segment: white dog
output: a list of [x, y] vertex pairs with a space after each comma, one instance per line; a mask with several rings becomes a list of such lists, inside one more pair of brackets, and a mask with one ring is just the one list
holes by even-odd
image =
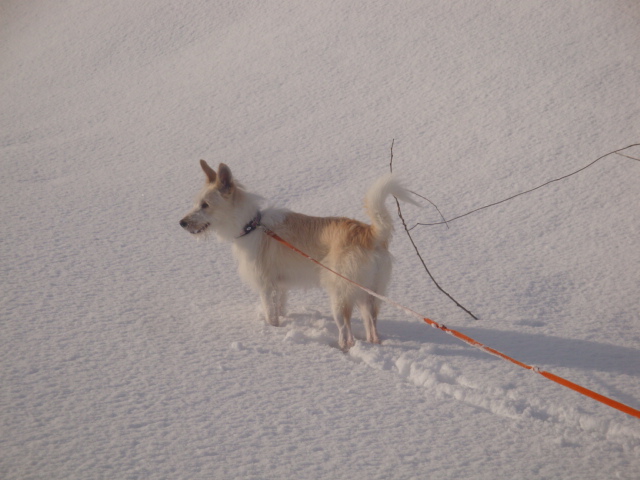
[[200, 164], [207, 177], [207, 183], [198, 198], [195, 208], [180, 221], [180, 225], [192, 234], [200, 235], [212, 228], [221, 240], [232, 242], [241, 277], [259, 292], [266, 321], [273, 326], [279, 326], [279, 317], [284, 314], [287, 290], [291, 288], [323, 287], [329, 294], [333, 315], [339, 331], [339, 346], [345, 351], [355, 344], [350, 323], [353, 307], [358, 306], [364, 321], [368, 342], [380, 343], [376, 325], [379, 308], [379, 300], [279, 243], [261, 231], [261, 227], [269, 229], [304, 252], [333, 270], [379, 294], [384, 294], [391, 275], [391, 257], [388, 246], [393, 228], [391, 216], [384, 203], [389, 194], [414, 204], [407, 192], [391, 174], [381, 178], [367, 191], [365, 205], [373, 225], [342, 217], [313, 217], [285, 210], [271, 208], [259, 210], [260, 197], [248, 192], [234, 179], [228, 166], [220, 164], [217, 173], [202, 159]]

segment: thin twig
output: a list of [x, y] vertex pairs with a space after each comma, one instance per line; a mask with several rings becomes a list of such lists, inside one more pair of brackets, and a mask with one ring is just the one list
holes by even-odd
[[[417, 192], [410, 190], [408, 190], [408, 192], [425, 200], [428, 202], [436, 209], [443, 221], [447, 226], [449, 229], [447, 221], [441, 212], [437, 205], [427, 198], [422, 195], [417, 193]], [[393, 158], [393, 148], [395, 140], [396, 139], [392, 139], [390, 165], [390, 172], [393, 173], [393, 164], [392, 166]]]
[[446, 221], [431, 223], [416, 223], [411, 229], [411, 230], [417, 226], [431, 226], [445, 224], [467, 216], [477, 212], [506, 202], [544, 187], [552, 183], [565, 179], [583, 171], [592, 166], [599, 161], [613, 154], [617, 154], [635, 160], [639, 160], [632, 157], [619, 153], [632, 147], [640, 146], [640, 144], [633, 144], [623, 148], [613, 151], [599, 157], [585, 166], [571, 173], [555, 179], [551, 180], [531, 189], [519, 193], [502, 200], [475, 209]]
[[640, 161], [640, 159], [632, 157], [628, 155], [623, 154], [618, 152], [616, 152], [617, 155], [628, 158], [629, 159], [637, 161]]
[[434, 206], [437, 211], [445, 224], [446, 224], [447, 228], [449, 228], [447, 220], [445, 218], [435, 203], [434, 203], [427, 198], [411, 190], [407, 190], [411, 193], [425, 200], [431, 204], [433, 206]]
[[[447, 292], [440, 286], [431, 273], [424, 260], [410, 233], [405, 220], [402, 214], [401, 208], [398, 199], [394, 197], [397, 207], [399, 217], [403, 225], [405, 231], [416, 253], [428, 275], [439, 290], [444, 294], [458, 306], [474, 319], [479, 320], [476, 316], [458, 302]], [[393, 154], [394, 138], [392, 141], [390, 156], [390, 171], [393, 172]]]

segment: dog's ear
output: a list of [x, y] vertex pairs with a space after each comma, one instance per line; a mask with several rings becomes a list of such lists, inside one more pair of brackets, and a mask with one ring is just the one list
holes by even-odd
[[218, 180], [217, 178], [218, 183], [221, 187], [221, 191], [225, 193], [230, 192], [234, 188], [234, 184], [233, 179], [230, 168], [224, 163], [220, 163], [218, 169]]
[[200, 164], [202, 169], [206, 175], [209, 183], [214, 183], [216, 180], [216, 176], [217, 178], [216, 172], [207, 164], [205, 160], [200, 160]]

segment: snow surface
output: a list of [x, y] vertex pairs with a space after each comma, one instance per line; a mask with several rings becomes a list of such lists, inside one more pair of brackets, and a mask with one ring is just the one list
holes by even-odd
[[[262, 325], [256, 312], [257, 297], [238, 279], [228, 245], [196, 241], [177, 226], [204, 179], [197, 160], [228, 163], [241, 182], [278, 205], [315, 215], [345, 215], [365, 220], [361, 202], [366, 188], [389, 168], [389, 146], [395, 138], [394, 169], [411, 188], [432, 199], [449, 218], [571, 172], [608, 152], [640, 141], [640, 7], [636, 0], [562, 2], [380, 1], [149, 1], [11, 0], [0, 4], [0, 147], [2, 166], [0, 409], [0, 477], [4, 479], [412, 479], [599, 479], [640, 477], [640, 422], [635, 419], [461, 343], [387, 306], [380, 321], [381, 347], [360, 342], [346, 355], [337, 350], [337, 336], [324, 293], [313, 291], [292, 294], [290, 313], [281, 329]], [[443, 226], [415, 228], [412, 232], [430, 268], [443, 287], [482, 319], [475, 322], [438, 292], [427, 277], [401, 229], [391, 245], [396, 261], [389, 297], [497, 349], [640, 409], [640, 163], [614, 154], [574, 177]], [[404, 207], [409, 223], [439, 221], [438, 213], [425, 201], [425, 208]], [[362, 322], [356, 320], [356, 336], [363, 337]], [[639, 158], [640, 147], [624, 152]]]

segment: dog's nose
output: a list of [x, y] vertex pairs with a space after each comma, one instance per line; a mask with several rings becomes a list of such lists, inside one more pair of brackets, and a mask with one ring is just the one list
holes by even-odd
[[186, 228], [188, 224], [183, 218], [179, 223], [182, 228]]

